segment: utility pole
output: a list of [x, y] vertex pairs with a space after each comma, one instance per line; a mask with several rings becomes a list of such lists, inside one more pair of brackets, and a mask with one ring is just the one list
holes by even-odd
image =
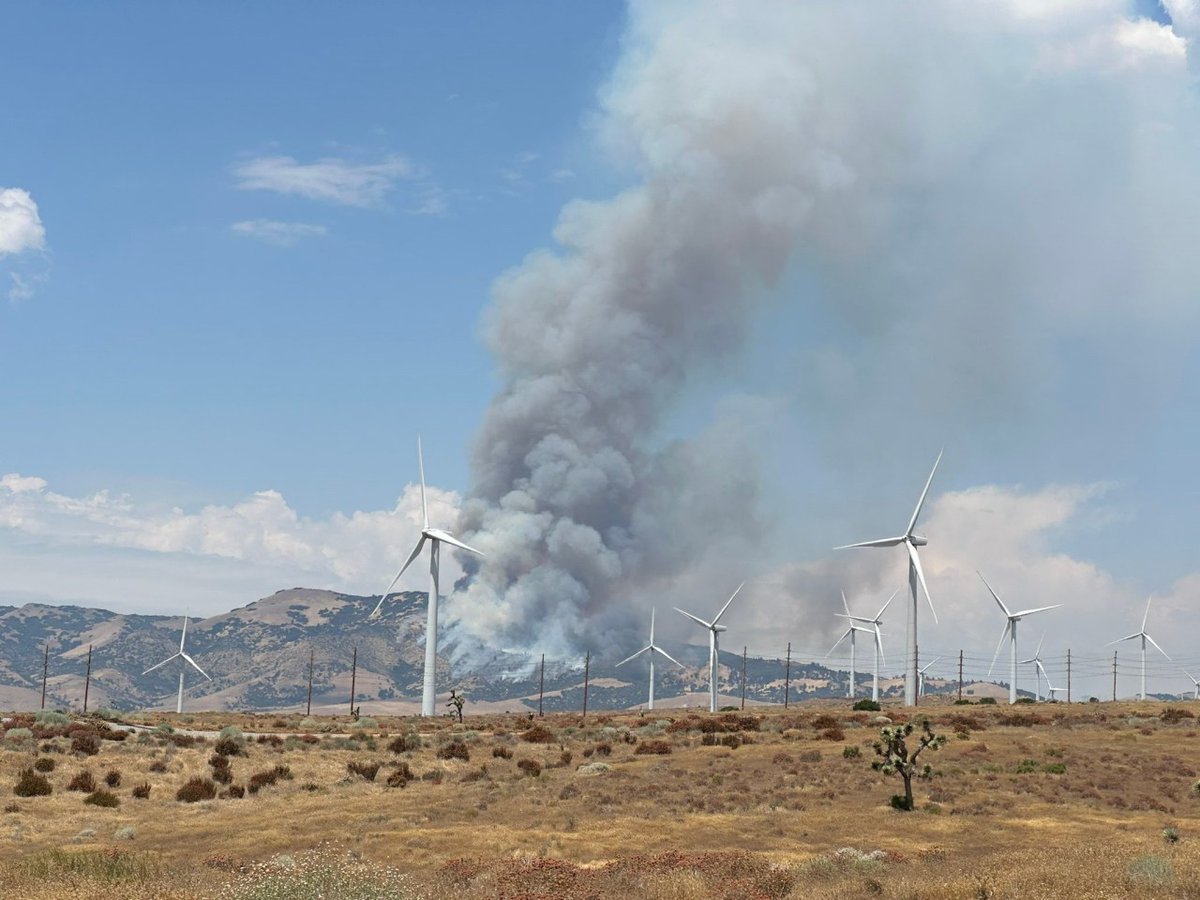
[[44, 649], [43, 675], [41, 699], [41, 709], [45, 710], [45, 705], [47, 689], [48, 669], [48, 642]]
[[741, 685], [741, 708], [744, 712], [745, 706], [746, 684], [746, 669], [747, 649], [744, 645], [743, 652], [743, 659]]
[[586, 718], [587, 710], [588, 693], [589, 685], [590, 663], [590, 650], [586, 652], [585, 661], [585, 669], [582, 718]]
[[306, 717], [311, 716], [311, 706], [313, 682], [314, 659], [315, 653], [314, 648], [310, 647], [310, 661], [308, 669], [308, 684], [306, 710]]
[[93, 647], [89, 643], [89, 647], [85, 680], [85, 690], [83, 702], [83, 713], [86, 715], [88, 707], [88, 701], [90, 685], [90, 678], [92, 663], [92, 655]]
[[790, 666], [791, 644], [789, 641], [787, 647], [787, 659], [785, 671], [785, 700], [784, 705], [785, 709], [788, 708], [789, 703], [790, 685]]
[[538, 714], [539, 718], [543, 717], [544, 678], [545, 666], [545, 655], [544, 652], [541, 656], [541, 665], [539, 679], [539, 695]]
[[1067, 704], [1071, 703], [1071, 654], [1071, 650], [1067, 649], [1066, 675], [1067, 683], [1066, 687], [1067, 699]]
[[354, 703], [356, 691], [356, 673], [357, 651], [357, 647], [354, 645], [352, 661], [352, 677], [350, 697], [350, 714], [353, 715], [354, 711]]
[[1117, 670], [1118, 666], [1117, 659], [1117, 652], [1114, 650], [1113, 671], [1113, 679], [1112, 700], [1115, 702], [1117, 698]]
[[960, 648], [959, 661], [958, 695], [957, 700], [962, 701], [963, 683], [963, 652]]

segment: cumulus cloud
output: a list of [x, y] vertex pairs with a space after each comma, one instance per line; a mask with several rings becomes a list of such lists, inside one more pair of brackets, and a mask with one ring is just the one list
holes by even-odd
[[45, 248], [45, 230], [40, 218], [38, 207], [28, 191], [18, 188], [0, 188], [0, 258], [32, 250], [40, 250]]
[[[72, 496], [51, 490], [43, 478], [10, 473], [0, 477], [0, 528], [9, 531], [10, 540], [24, 540], [44, 552], [63, 556], [83, 552], [91, 556], [111, 550], [107, 564], [111, 568], [121, 551], [134, 551], [175, 560], [180, 569], [197, 569], [196, 559], [236, 563], [241, 573], [255, 568], [264, 575], [260, 586], [266, 593], [295, 583], [368, 594], [382, 590], [419, 536], [422, 521], [419, 488], [409, 485], [392, 509], [333, 514], [321, 520], [300, 516], [277, 491], [262, 490], [233, 505], [212, 504], [194, 511], [167, 508], [103, 490], [87, 496]], [[431, 520], [450, 523], [456, 515], [460, 499], [455, 493], [432, 487], [427, 490]], [[214, 612], [248, 601], [246, 596], [209, 597], [206, 608]], [[424, 589], [421, 572], [412, 569], [398, 589]], [[454, 560], [446, 555], [442, 564], [448, 582], [460, 574]], [[125, 598], [129, 602], [150, 602], [150, 598]]]
[[286, 222], [260, 218], [233, 223], [229, 228], [237, 235], [250, 238], [281, 247], [291, 247], [308, 238], [323, 237], [329, 232], [325, 226], [295, 222]]
[[234, 168], [238, 188], [244, 190], [262, 190], [342, 205], [364, 207], [379, 205], [401, 180], [412, 178], [418, 174], [413, 164], [403, 156], [391, 155], [376, 163], [358, 163], [331, 157], [323, 158], [311, 163], [302, 163], [290, 156], [271, 156], [254, 158], [237, 164]]
[[[671, 594], [724, 556], [720, 581], [736, 583], [743, 556], [717, 553], [744, 524], [758, 527], [761, 490], [748, 453], [710, 453], [713, 434], [668, 444], [663, 425], [693, 379], [736, 357], [767, 297], [801, 273], [784, 299], [769, 302], [797, 310], [795, 339], [799, 378], [783, 386], [842, 475], [862, 471], [886, 452], [878, 437], [922, 426], [978, 433], [959, 451], [986, 450], [989, 435], [1030, 418], [1063, 382], [1063, 350], [1102, 359], [1090, 388], [1118, 396], [1184, 354], [1198, 318], [1195, 210], [1200, 192], [1193, 154], [1198, 119], [1180, 32], [1134, 15], [1118, 0], [939, 2], [908, 6], [837, 2], [739, 4], [712, 2], [633, 3], [619, 59], [601, 95], [594, 135], [631, 182], [606, 201], [573, 201], [562, 210], [550, 250], [537, 251], [497, 281], [483, 331], [504, 380], [475, 441], [472, 485], [459, 526], [488, 551], [449, 604], [452, 628], [531, 649], [542, 643], [553, 612], [561, 639], [576, 647], [616, 641], [636, 596]], [[1046, 419], [1076, 441], [1085, 431], [1060, 413]]]

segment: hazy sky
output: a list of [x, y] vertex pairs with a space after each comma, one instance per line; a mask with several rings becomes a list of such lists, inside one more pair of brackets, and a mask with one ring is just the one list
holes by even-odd
[[[937, 0], [915, 10], [844, 1], [804, 3], [357, 5], [14, 7], [4, 10], [0, 98], [0, 603], [81, 602], [134, 611], [215, 613], [297, 584], [368, 594], [382, 589], [416, 537], [415, 436], [422, 434], [438, 523], [476, 533], [490, 561], [447, 607], [447, 625], [465, 644], [499, 630], [513, 648], [626, 650], [652, 600], [670, 640], [696, 638], [667, 606], [714, 612], [741, 579], [749, 582], [725, 645], [779, 653], [788, 639], [811, 653], [832, 643], [841, 586], [863, 607], [878, 606], [905, 578], [904, 560], [885, 551], [832, 554], [831, 546], [901, 532], [938, 449], [946, 450], [924, 519], [926, 569], [942, 623], [922, 631], [922, 647], [990, 659], [1002, 622], [975, 569], [1016, 607], [1066, 604], [1022, 629], [1029, 654], [1045, 629], [1045, 656], [1105, 654], [1102, 643], [1136, 630], [1152, 592], [1151, 634], [1189, 667], [1200, 569], [1194, 558], [1200, 305], [1200, 123], [1196, 113], [1200, 3], [1084, 0]], [[1190, 687], [1159, 658], [1152, 691]], [[897, 599], [887, 639], [898, 663], [904, 632]]]

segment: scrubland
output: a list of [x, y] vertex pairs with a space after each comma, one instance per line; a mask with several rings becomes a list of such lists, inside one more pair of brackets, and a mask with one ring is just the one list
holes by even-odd
[[[681, 710], [546, 716], [468, 716], [465, 722], [392, 718], [360, 720], [224, 714], [134, 716], [116, 722], [52, 715], [9, 717], [0, 740], [0, 895], [27, 898], [136, 896], [176, 898], [392, 897], [401, 898], [775, 898], [1200, 897], [1200, 794], [1197, 787], [1197, 723], [1188, 704], [956, 705], [934, 699], [916, 711], [885, 705], [881, 713], [852, 711], [848, 701], [712, 714]], [[871, 769], [882, 714], [897, 723], [926, 716], [949, 740], [939, 752], [925, 754], [934, 774], [917, 785], [914, 812], [890, 808], [901, 781]]]

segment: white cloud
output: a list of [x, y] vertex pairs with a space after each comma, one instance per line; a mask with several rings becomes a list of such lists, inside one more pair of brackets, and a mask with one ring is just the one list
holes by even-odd
[[41, 221], [37, 204], [26, 190], [18, 188], [0, 188], [0, 258], [32, 250], [42, 250], [45, 245], [45, 230]]
[[[11, 543], [25, 542], [36, 549], [47, 577], [71, 558], [104, 558], [109, 569], [142, 567], [147, 554], [168, 560], [159, 566], [168, 582], [173, 565], [181, 572], [209, 571], [216, 592], [232, 571], [238, 573], [238, 581], [255, 580], [264, 592], [297, 585], [322, 587], [366, 594], [382, 591], [419, 537], [421, 525], [420, 492], [410, 484], [392, 509], [333, 514], [325, 519], [303, 518], [274, 490], [259, 491], [235, 505], [210, 505], [194, 511], [163, 507], [103, 491], [78, 498], [49, 490], [45, 479], [11, 473], [0, 477], [0, 531], [8, 530]], [[456, 519], [459, 499], [456, 493], [429, 487], [428, 498], [431, 521], [450, 525]], [[153, 584], [144, 596], [125, 596], [124, 606], [153, 607], [156, 591], [169, 590], [166, 581]], [[251, 596], [232, 596], [208, 598], [205, 608], [214, 612], [250, 601]], [[444, 583], [448, 585], [462, 573], [449, 552], [442, 559]], [[413, 567], [398, 589], [425, 588], [421, 567]], [[6, 576], [6, 586], [11, 596], [15, 583]], [[84, 593], [80, 599], [95, 601], [101, 597]], [[201, 567], [198, 557], [210, 560]], [[26, 583], [39, 583], [34, 575]]]
[[254, 219], [233, 223], [230, 227], [235, 234], [251, 238], [280, 247], [291, 247], [305, 239], [325, 236], [328, 232], [326, 226], [294, 222], [288, 222], [265, 219]]
[[364, 207], [378, 205], [397, 185], [399, 181], [416, 177], [418, 173], [411, 162], [404, 157], [392, 155], [376, 163], [356, 163], [336, 158], [323, 158], [311, 163], [302, 163], [289, 156], [260, 157], [240, 163], [234, 167], [238, 188], [244, 190], [265, 190], [343, 205]]

